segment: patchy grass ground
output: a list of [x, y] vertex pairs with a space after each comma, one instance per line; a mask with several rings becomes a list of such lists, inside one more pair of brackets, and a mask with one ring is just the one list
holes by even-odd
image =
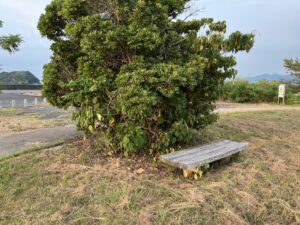
[[71, 123], [68, 120], [62, 121], [58, 119], [48, 120], [38, 118], [40, 117], [36, 114], [22, 114], [22, 110], [20, 109], [1, 109], [0, 112], [0, 136], [13, 134], [25, 131], [28, 131], [41, 128], [54, 127], [61, 126]]
[[300, 105], [282, 105], [266, 103], [262, 103], [256, 104], [252, 103], [233, 103], [223, 102], [219, 102], [216, 104], [217, 106], [216, 112], [223, 113], [243, 112], [258, 111], [266, 111], [285, 110], [300, 110]]
[[214, 164], [201, 181], [187, 180], [152, 161], [141, 157], [130, 159], [117, 158], [106, 156], [94, 149], [89, 149], [80, 141], [75, 142], [59, 147], [38, 152], [34, 152], [9, 159], [0, 160], [0, 224], [144, 224], [296, 224], [300, 224], [300, 110], [296, 111], [287, 111], [238, 113], [221, 115], [220, 121], [203, 132], [203, 139], [207, 141], [222, 138], [228, 138], [239, 141], [248, 141], [251, 145], [242, 158], [225, 163]]

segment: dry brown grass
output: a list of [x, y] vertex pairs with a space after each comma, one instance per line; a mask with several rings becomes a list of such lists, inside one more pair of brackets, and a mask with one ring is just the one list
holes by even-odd
[[20, 132], [29, 131], [37, 129], [51, 127], [55, 127], [59, 125], [63, 125], [62, 122], [58, 123], [54, 120], [44, 120], [40, 119], [37, 115], [19, 114], [23, 111], [22, 110], [14, 109], [4, 109], [0, 110], [0, 136], [15, 134]]
[[[218, 138], [228, 138], [239, 141], [249, 141], [250, 147], [243, 156], [232, 160], [228, 163], [220, 162], [213, 164], [202, 180], [198, 181], [187, 180], [147, 157], [135, 157], [130, 159], [108, 156], [96, 149], [92, 149], [84, 142], [78, 141], [49, 150], [27, 154], [0, 162], [0, 224], [147, 224], [283, 224], [300, 224], [300, 111], [277, 112], [259, 112], [222, 115], [219, 122], [202, 133], [203, 139], [207, 141], [214, 140]], [[145, 171], [141, 173], [137, 172], [141, 167]]]
[[232, 103], [222, 102], [218, 102], [219, 105], [223, 105], [222, 107], [216, 110], [216, 112], [223, 113], [245, 112], [265, 111], [285, 110], [300, 110], [300, 106], [298, 105], [282, 105], [266, 103], [262, 103], [256, 104], [252, 103]]

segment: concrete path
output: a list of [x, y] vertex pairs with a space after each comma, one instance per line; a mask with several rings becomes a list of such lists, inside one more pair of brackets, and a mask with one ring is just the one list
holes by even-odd
[[7, 136], [0, 136], [0, 156], [5, 156], [17, 152], [30, 149], [36, 147], [42, 146], [43, 145], [55, 143], [76, 137], [82, 135], [82, 133], [78, 132], [75, 125], [69, 125], [64, 127], [48, 128], [38, 129], [33, 131], [20, 133]]
[[[40, 92], [42, 91], [36, 90], [2, 90], [2, 92], [0, 95], [0, 99], [2, 107], [10, 107], [11, 105], [11, 101], [14, 100], [15, 100], [16, 107], [23, 107], [24, 105], [24, 99], [28, 99], [27, 100], [28, 105], [33, 105], [36, 97], [38, 101], [38, 104], [41, 104], [43, 102], [43, 98], [40, 96]], [[27, 95], [27, 93], [29, 93], [32, 95]]]

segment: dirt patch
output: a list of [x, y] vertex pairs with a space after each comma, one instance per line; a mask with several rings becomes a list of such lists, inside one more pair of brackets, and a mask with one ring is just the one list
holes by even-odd
[[20, 132], [32, 130], [47, 127], [52, 127], [56, 124], [46, 121], [41, 120], [35, 116], [34, 115], [18, 116], [11, 110], [2, 111], [1, 109], [0, 114], [0, 136], [3, 135], [8, 135], [16, 133], [20, 133]]
[[63, 121], [58, 118], [56, 118], [52, 120], [41, 119], [38, 114], [28, 114], [24, 113], [24, 110], [18, 109], [4, 109], [0, 110], [0, 136], [6, 136], [8, 135], [20, 133], [26, 131], [30, 131], [42, 128], [48, 128], [60, 126], [63, 126], [67, 124], [70, 124], [70, 120], [65, 119]]
[[265, 111], [284, 110], [300, 110], [300, 106], [295, 106], [270, 104], [247, 104], [229, 103], [217, 103], [217, 108], [215, 111], [219, 113], [227, 113], [242, 112], [246, 112]]

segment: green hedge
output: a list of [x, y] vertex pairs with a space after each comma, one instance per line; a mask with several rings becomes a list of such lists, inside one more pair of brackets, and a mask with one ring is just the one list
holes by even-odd
[[[221, 90], [221, 96], [224, 101], [230, 101], [238, 103], [274, 103], [278, 101], [278, 87], [281, 82], [275, 81], [270, 81], [262, 80], [257, 83], [251, 83], [245, 80], [237, 80], [233, 82], [231, 81], [225, 82], [225, 83]], [[298, 102], [298, 98], [293, 91], [297, 90], [297, 86], [293, 84], [287, 84], [286, 91], [286, 104], [294, 104]]]

